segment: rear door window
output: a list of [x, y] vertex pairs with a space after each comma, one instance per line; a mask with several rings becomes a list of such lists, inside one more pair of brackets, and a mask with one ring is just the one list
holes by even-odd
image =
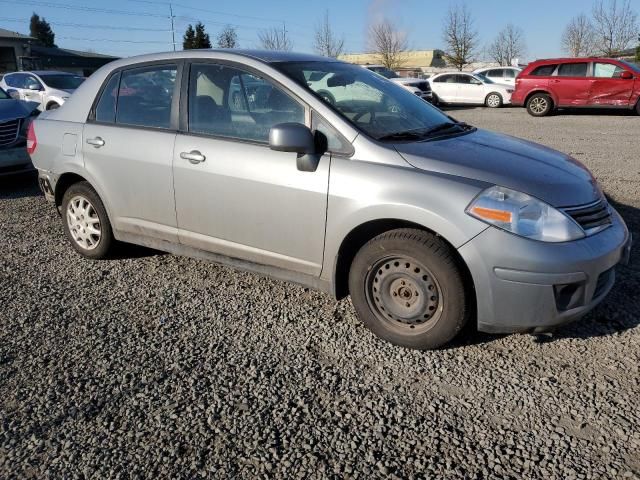
[[551, 76], [555, 70], [557, 66], [557, 64], [552, 64], [548, 65], [542, 65], [535, 68], [530, 74], [530, 75], [535, 76]]
[[504, 70], [505, 76], [505, 78], [510, 78], [512, 79], [516, 77], [516, 73], [514, 70], [510, 69], [506, 69]]
[[571, 63], [561, 64], [558, 70], [558, 76], [567, 77], [586, 77], [588, 68], [588, 63]]
[[120, 73], [113, 75], [105, 87], [96, 106], [95, 115], [95, 120], [99, 122], [110, 123], [115, 122], [116, 114], [116, 108], [118, 91], [118, 87], [120, 79]]

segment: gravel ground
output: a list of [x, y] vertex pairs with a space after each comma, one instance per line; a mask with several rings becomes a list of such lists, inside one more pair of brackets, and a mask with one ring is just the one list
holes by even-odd
[[[358, 322], [349, 300], [337, 304], [321, 293], [212, 264], [132, 247], [122, 249], [118, 259], [96, 262], [80, 259], [65, 242], [59, 218], [39, 193], [32, 178], [1, 181], [0, 185], [0, 478], [325, 478], [640, 478], [640, 343], [638, 249], [633, 252], [632, 266], [618, 268], [618, 286], [595, 312], [549, 337], [481, 335], [470, 329], [450, 348], [429, 352], [406, 351], [379, 341]], [[455, 110], [452, 115], [473, 124], [533, 139], [577, 156], [592, 169], [627, 220], [636, 237], [640, 239], [638, 137], [640, 118], [622, 115], [565, 115], [533, 120], [523, 109]]]

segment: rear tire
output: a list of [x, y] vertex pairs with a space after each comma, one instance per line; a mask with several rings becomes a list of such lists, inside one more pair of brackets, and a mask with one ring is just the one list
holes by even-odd
[[490, 108], [498, 108], [502, 107], [503, 103], [503, 101], [502, 97], [499, 93], [493, 92], [489, 94], [488, 94], [485, 100], [485, 105]]
[[83, 256], [92, 259], [101, 259], [106, 257], [114, 242], [112, 230], [104, 205], [98, 195], [88, 182], [83, 181], [71, 185], [63, 195], [61, 210], [64, 229], [66, 235], [74, 249]]
[[636, 114], [640, 116], [640, 98], [636, 104], [635, 109]]
[[549, 95], [541, 93], [537, 93], [530, 97], [527, 102], [526, 107], [529, 114], [535, 117], [540, 117], [545, 116], [550, 114], [553, 109], [553, 101]]
[[464, 286], [463, 276], [450, 246], [437, 236], [417, 229], [395, 229], [377, 236], [362, 247], [354, 259], [349, 272], [349, 288], [353, 304], [359, 317], [366, 327], [382, 339], [399, 346], [421, 350], [438, 348], [452, 340], [460, 331], [466, 322], [470, 309]]
[[57, 103], [55, 102], [51, 102], [53, 103], [48, 104], [46, 108], [46, 110], [54, 110], [59, 108], [61, 106]]

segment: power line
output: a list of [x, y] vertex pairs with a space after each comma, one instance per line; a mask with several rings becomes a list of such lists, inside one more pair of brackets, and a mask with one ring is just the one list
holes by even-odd
[[[163, 29], [157, 29], [137, 27], [125, 26], [102, 25], [90, 24], [84, 24], [61, 22], [54, 20], [50, 20], [50, 23], [56, 26], [97, 29], [114, 30], [136, 31], [151, 32], [167, 33], [171, 30]], [[16, 23], [27, 23], [24, 19], [12, 18], [6, 18], [0, 17], [0, 21]]]
[[[167, 15], [158, 14], [146, 12], [134, 12], [130, 11], [81, 6], [69, 4], [53, 3], [44, 1], [28, 0], [20, 0], [20, 4], [26, 5], [65, 9], [97, 13], [113, 14], [117, 15], [140, 16], [162, 18], [167, 18]], [[15, 0], [0, 0], [0, 3], [7, 3], [15, 5]]]

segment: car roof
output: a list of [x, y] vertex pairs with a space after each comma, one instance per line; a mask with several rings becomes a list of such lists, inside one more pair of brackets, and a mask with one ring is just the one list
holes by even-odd
[[550, 63], [577, 63], [597, 61], [617, 61], [618, 59], [603, 57], [567, 57], [565, 58], [559, 58], [541, 59], [531, 62], [531, 64]]
[[522, 70], [522, 68], [521, 67], [511, 66], [494, 66], [492, 67], [484, 67], [474, 70], [473, 74], [474, 73], [491, 70], [498, 69], [507, 69]]
[[70, 73], [71, 72], [66, 72], [51, 70], [41, 70], [39, 71], [35, 70], [33, 71], [26, 71], [10, 72], [3, 75], [7, 76], [5, 75], [22, 74], [34, 74], [39, 76], [41, 75], [54, 74], [59, 75], [63, 75], [78, 76], [78, 74]]
[[162, 52], [129, 57], [118, 61], [118, 63], [129, 63], [134, 64], [144, 61], [165, 60], [173, 58], [177, 59], [198, 57], [205, 58], [215, 58], [217, 53], [222, 53], [226, 56], [234, 56], [250, 58], [266, 63], [297, 62], [313, 61], [334, 62], [340, 61], [332, 58], [311, 54], [281, 51], [249, 49], [193, 49], [174, 52]]

